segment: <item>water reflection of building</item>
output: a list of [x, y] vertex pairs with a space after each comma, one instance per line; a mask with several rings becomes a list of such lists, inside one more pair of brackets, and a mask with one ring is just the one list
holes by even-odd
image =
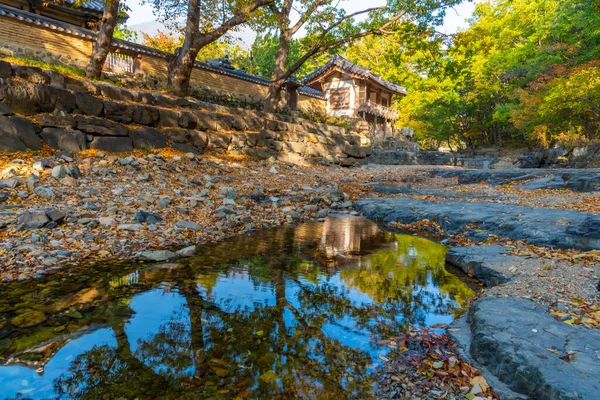
[[317, 253], [330, 260], [365, 254], [380, 247], [387, 241], [385, 233], [374, 223], [368, 220], [360, 218], [342, 217], [336, 217], [332, 218], [327, 218], [322, 224], [304, 224], [296, 228], [295, 233], [295, 242], [296, 246], [310, 245], [314, 246]]

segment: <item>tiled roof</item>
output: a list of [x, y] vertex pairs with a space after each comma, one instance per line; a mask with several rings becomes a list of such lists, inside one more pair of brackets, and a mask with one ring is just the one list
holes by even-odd
[[1, 4], [0, 5], [0, 16], [12, 18], [53, 30], [66, 33], [72, 35], [89, 39], [95, 39], [95, 34], [93, 31], [62, 22], [51, 18], [31, 13], [25, 11]]
[[374, 81], [389, 90], [397, 94], [406, 95], [407, 92], [406, 88], [394, 84], [385, 80], [380, 76], [371, 72], [369, 69], [355, 64], [346, 59], [341, 56], [336, 54], [335, 56], [331, 58], [328, 62], [303, 78], [302, 81], [305, 84], [309, 84], [317, 78], [331, 69], [336, 67], [348, 74], [365, 79]]
[[[53, 30], [66, 33], [67, 34], [92, 40], [96, 39], [96, 33], [90, 30], [66, 23], [47, 17], [31, 13], [8, 6], [0, 4], [0, 16], [5, 16]], [[268, 86], [269, 80], [250, 75], [241, 70], [231, 69], [216, 66], [201, 62], [196, 62], [195, 67], [206, 70], [248, 81], [258, 84]], [[171, 54], [138, 44], [119, 39], [113, 39], [112, 45], [119, 49], [168, 59]], [[318, 90], [305, 86], [299, 87], [299, 93], [307, 96], [324, 99], [324, 94]]]
[[104, 0], [57, 0], [54, 4], [61, 5], [66, 3], [74, 8], [77, 8], [99, 12], [103, 12], [104, 8]]

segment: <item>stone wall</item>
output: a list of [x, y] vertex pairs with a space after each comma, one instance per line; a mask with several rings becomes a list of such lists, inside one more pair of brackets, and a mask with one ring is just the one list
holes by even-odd
[[349, 165], [355, 165], [370, 156], [370, 149], [361, 145], [361, 135], [341, 127], [322, 124], [296, 117], [221, 106], [189, 98], [181, 98], [158, 92], [128, 90], [117, 86], [68, 78], [56, 73], [33, 67], [19, 66], [0, 61], [0, 151], [18, 151], [41, 148], [42, 142], [61, 150], [80, 151], [90, 148], [106, 151], [122, 152], [137, 149], [148, 150], [170, 146], [186, 152], [200, 153], [206, 151], [230, 152], [264, 158], [273, 157], [289, 161]]
[[[65, 29], [59, 22], [51, 23], [40, 23], [44, 18], [30, 14], [40, 20], [30, 20], [12, 15], [0, 13], [0, 54], [23, 56], [50, 63], [59, 63], [78, 68], [84, 68], [91, 53], [94, 37], [94, 33], [82, 28], [71, 26]], [[216, 71], [207, 69], [197, 65], [193, 70], [191, 84], [197, 86], [223, 92], [251, 97], [255, 100], [263, 100], [267, 94], [267, 85], [257, 79], [251, 81]], [[141, 73], [145, 78], [145, 82], [150, 77], [158, 81], [164, 80], [167, 72], [168, 55], [143, 46], [118, 40], [114, 40], [113, 45], [113, 51], [128, 53], [134, 55], [139, 59], [141, 67]], [[324, 99], [299, 93], [299, 109], [306, 112], [326, 113], [326, 103]], [[29, 14], [25, 12], [16, 10], [22, 14]]]
[[55, 31], [12, 18], [0, 16], [0, 49], [6, 54], [11, 54], [20, 56], [24, 56], [48, 62], [59, 62], [63, 64], [79, 68], [84, 67], [92, 49], [92, 41], [83, 37], [72, 36], [62, 32]]

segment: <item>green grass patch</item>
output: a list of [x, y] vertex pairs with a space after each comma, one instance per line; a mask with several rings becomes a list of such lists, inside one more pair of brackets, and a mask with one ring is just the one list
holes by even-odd
[[3, 60], [14, 64], [38, 67], [45, 70], [51, 70], [66, 76], [79, 77], [85, 77], [85, 71], [82, 69], [69, 66], [62, 64], [39, 61], [28, 57], [4, 56], [0, 56]]

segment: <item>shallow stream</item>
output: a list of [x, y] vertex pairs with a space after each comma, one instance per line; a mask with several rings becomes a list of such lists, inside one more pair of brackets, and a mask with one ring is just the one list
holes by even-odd
[[377, 397], [377, 372], [388, 349], [379, 342], [404, 332], [411, 325], [420, 327], [451, 323], [474, 292], [465, 282], [444, 268], [445, 247], [426, 239], [383, 231], [369, 220], [335, 216], [325, 221], [269, 230], [202, 247], [196, 257], [176, 263], [149, 264], [123, 263], [65, 269], [46, 277], [0, 285], [0, 398], [161, 398], [362, 398]]

